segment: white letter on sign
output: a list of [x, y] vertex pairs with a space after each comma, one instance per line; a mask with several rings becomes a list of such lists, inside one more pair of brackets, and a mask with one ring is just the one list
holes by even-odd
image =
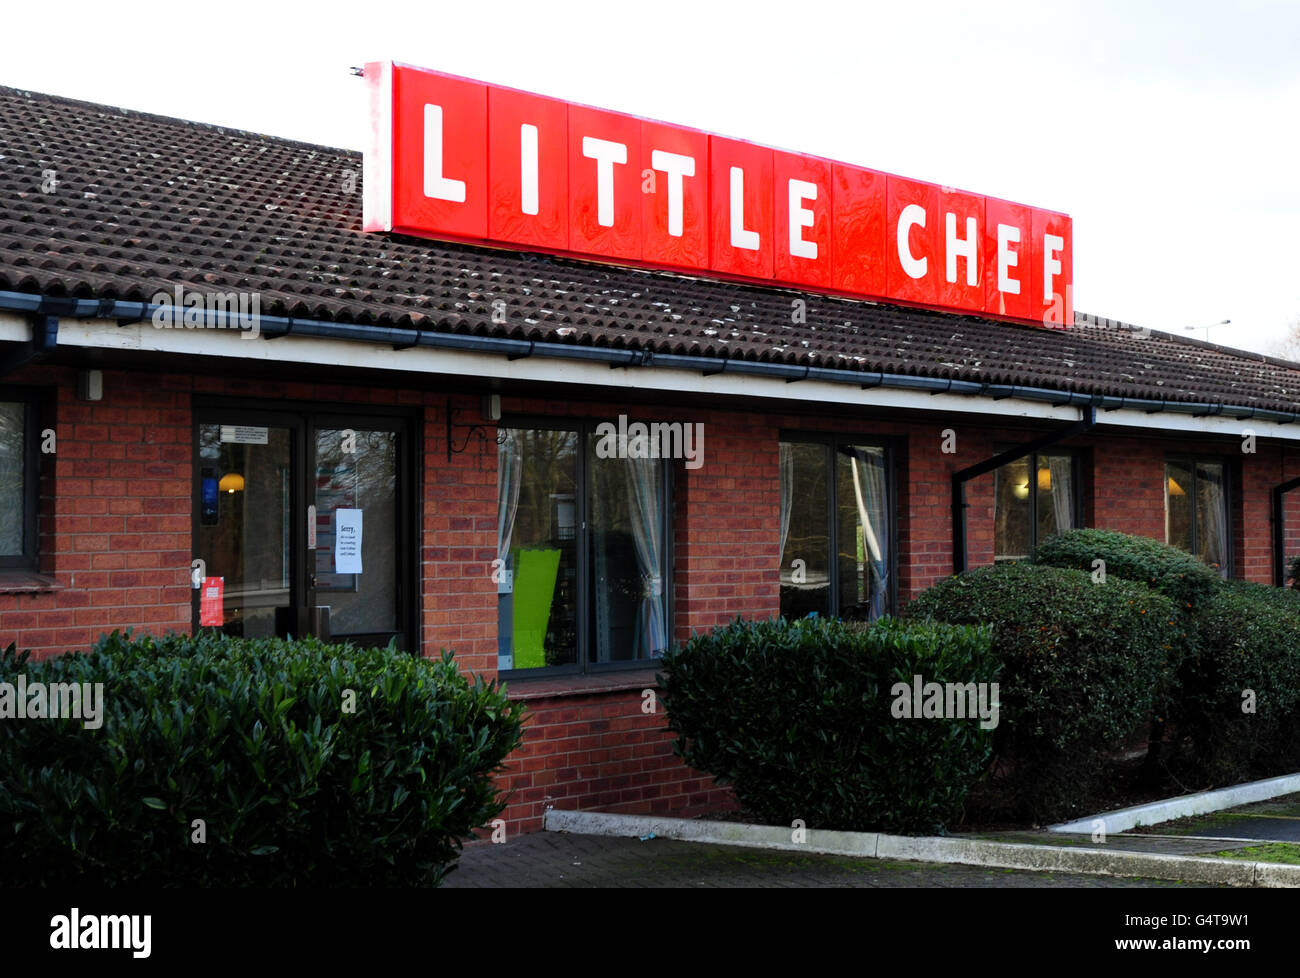
[[683, 233], [683, 177], [695, 175], [695, 161], [693, 157], [657, 150], [653, 150], [651, 162], [654, 169], [665, 173], [668, 177], [668, 232], [670, 236], [681, 237]]
[[1044, 237], [1044, 301], [1049, 303], [1053, 301], [1054, 293], [1054, 277], [1062, 271], [1061, 261], [1053, 255], [1063, 250], [1064, 244], [1064, 238], [1055, 235], [1047, 234]]
[[730, 239], [732, 247], [758, 251], [760, 241], [758, 232], [744, 229], [744, 172], [742, 168], [733, 166], [730, 170]]
[[816, 260], [818, 253], [817, 243], [807, 241], [802, 238], [802, 227], [813, 227], [814, 217], [812, 210], [802, 207], [803, 200], [815, 200], [817, 195], [817, 186], [810, 182], [791, 179], [789, 183], [789, 249], [792, 256]]
[[466, 185], [464, 181], [445, 178], [442, 171], [443, 157], [443, 117], [442, 106], [427, 103], [424, 108], [424, 193], [426, 197], [464, 203], [466, 199]]
[[521, 163], [521, 209], [524, 214], [537, 215], [539, 211], [538, 170], [538, 127], [528, 124], [521, 124], [520, 131]]
[[978, 285], [978, 271], [976, 261], [976, 218], [966, 217], [966, 236], [964, 240], [956, 237], [956, 215], [950, 212], [946, 216], [946, 276], [949, 283], [956, 283], [956, 264], [958, 256], [964, 257], [966, 261], [966, 284], [971, 287]]
[[1020, 230], [1013, 226], [999, 224], [997, 229], [998, 247], [998, 292], [1017, 295], [1021, 293], [1020, 281], [1009, 276], [1010, 268], [1019, 265], [1017, 252], [1008, 247], [1009, 244], [1018, 244], [1020, 240]]
[[911, 255], [909, 238], [910, 230], [913, 225], [924, 228], [926, 224], [926, 213], [924, 208], [916, 204], [910, 204], [905, 207], [900, 215], [897, 230], [897, 245], [900, 264], [910, 277], [920, 279], [927, 274], [928, 258], [917, 259]]
[[589, 137], [583, 137], [583, 156], [597, 160], [597, 216], [598, 224], [604, 227], [611, 227], [614, 223], [614, 208], [613, 167], [615, 163], [622, 165], [627, 163], [627, 148], [625, 144]]

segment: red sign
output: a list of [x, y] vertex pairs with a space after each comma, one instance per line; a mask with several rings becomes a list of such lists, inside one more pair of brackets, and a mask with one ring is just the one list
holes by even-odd
[[200, 602], [200, 627], [221, 627], [224, 622], [224, 577], [205, 577], [202, 584]]
[[364, 169], [364, 229], [447, 240], [492, 244], [740, 280], [794, 285], [830, 293], [996, 316], [1063, 328], [1072, 322], [1072, 224], [1069, 216], [857, 167], [389, 62], [366, 64], [372, 128]]

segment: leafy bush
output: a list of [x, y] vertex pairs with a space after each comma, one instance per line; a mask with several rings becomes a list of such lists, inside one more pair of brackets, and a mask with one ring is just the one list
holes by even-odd
[[1178, 724], [1191, 741], [1192, 754], [1183, 761], [1189, 773], [1215, 784], [1232, 783], [1256, 777], [1293, 772], [1300, 761], [1300, 725], [1295, 721], [1300, 704], [1300, 593], [1286, 589], [1233, 581], [1200, 608], [1197, 615], [1201, 646], [1184, 664], [1182, 682], [1184, 690]]
[[[520, 708], [480, 677], [471, 682], [457, 671], [450, 653], [429, 661], [396, 650], [327, 645], [317, 640], [243, 640], [215, 634], [136, 639], [114, 632], [90, 652], [32, 662], [11, 647], [0, 656], [0, 682], [103, 684], [103, 725], [91, 730], [76, 718], [0, 722], [0, 883], [15, 885], [124, 884], [234, 886], [360, 886], [437, 884], [457, 857], [463, 839], [502, 810], [491, 775], [520, 741]], [[196, 841], [201, 818], [206, 841]]]
[[767, 822], [788, 825], [799, 818], [810, 828], [924, 833], [943, 829], [959, 815], [967, 791], [986, 766], [990, 740], [979, 719], [899, 719], [893, 715], [894, 686], [922, 675], [924, 682], [990, 683], [997, 677], [987, 629], [882, 620], [865, 627], [824, 618], [754, 622], [740, 621], [694, 638], [663, 656], [660, 683], [670, 729], [678, 734], [674, 751], [692, 767], [713, 774], [719, 783], [732, 785], [744, 809]]
[[1221, 582], [1221, 589], [1265, 604], [1275, 609], [1297, 617], [1297, 626], [1300, 627], [1300, 592], [1294, 589], [1278, 587], [1239, 580], [1228, 580]]
[[1096, 529], [1076, 529], [1048, 537], [1035, 550], [1033, 561], [1038, 564], [1093, 572], [1095, 559], [1104, 560], [1107, 578], [1113, 576], [1143, 583], [1175, 600], [1181, 608], [1194, 608], [1217, 592], [1221, 579], [1216, 572], [1186, 551], [1149, 538]]
[[1171, 599], [1140, 584], [1112, 575], [1102, 585], [1080, 570], [1016, 563], [980, 568], [946, 579], [919, 596], [905, 611], [909, 619], [931, 618], [956, 624], [987, 623], [994, 629], [993, 649], [1001, 664], [1001, 721], [993, 738], [999, 776], [981, 801], [987, 815], [1041, 821], [1076, 814], [1102, 786], [1107, 758], [1124, 740], [1142, 729], [1153, 709], [1169, 702], [1186, 633]]

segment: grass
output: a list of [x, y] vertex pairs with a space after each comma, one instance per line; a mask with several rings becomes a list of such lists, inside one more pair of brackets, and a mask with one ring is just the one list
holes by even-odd
[[1246, 860], [1293, 864], [1300, 864], [1300, 844], [1292, 843], [1271, 843], [1262, 845], [1230, 850], [1226, 850], [1211, 854], [1215, 858], [1248, 859]]

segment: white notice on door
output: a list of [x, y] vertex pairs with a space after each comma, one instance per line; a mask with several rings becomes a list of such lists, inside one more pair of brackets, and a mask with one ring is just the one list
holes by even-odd
[[220, 425], [220, 439], [222, 443], [268, 445], [268, 427], [235, 425]]
[[335, 509], [335, 574], [362, 573], [362, 556], [363, 514], [361, 509], [349, 508]]

